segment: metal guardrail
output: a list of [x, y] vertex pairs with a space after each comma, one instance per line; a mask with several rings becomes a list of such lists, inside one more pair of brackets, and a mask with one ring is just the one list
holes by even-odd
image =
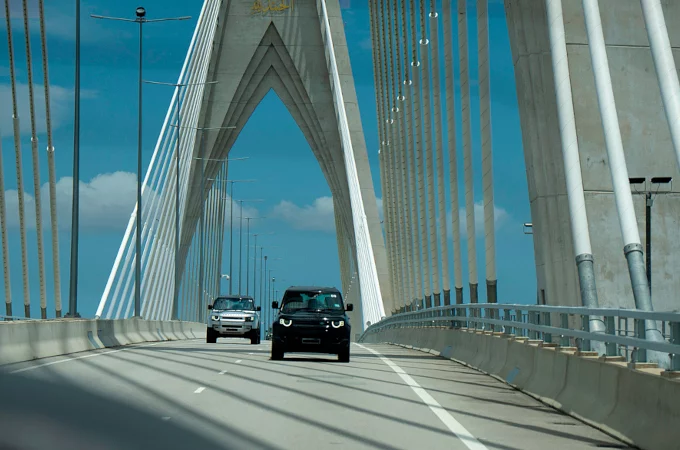
[[[545, 306], [541, 305], [497, 304], [465, 304], [432, 308], [393, 315], [369, 326], [361, 337], [388, 329], [422, 327], [464, 328], [502, 333], [509, 337], [514, 336], [543, 341], [563, 347], [573, 347], [583, 352], [592, 351], [592, 341], [604, 343], [603, 355], [610, 357], [623, 356], [625, 360], [638, 363], [647, 361], [647, 350], [670, 355], [670, 370], [680, 371], [680, 312], [648, 312], [626, 309]], [[645, 340], [645, 321], [655, 321], [664, 339], [663, 343]], [[603, 321], [606, 332], [590, 332], [590, 322], [594, 320]]]
[[[0, 315], [0, 321], [30, 321], [43, 320], [43, 319], [25, 318], [27, 317], [12, 316]], [[48, 320], [49, 319], [44, 319], [46, 320]]]

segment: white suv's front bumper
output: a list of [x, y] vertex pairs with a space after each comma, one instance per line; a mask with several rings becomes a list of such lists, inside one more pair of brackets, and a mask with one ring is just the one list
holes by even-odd
[[211, 327], [217, 332], [221, 334], [228, 335], [238, 335], [245, 334], [249, 332], [254, 328], [255, 322], [231, 321], [223, 321], [219, 322], [212, 322]]

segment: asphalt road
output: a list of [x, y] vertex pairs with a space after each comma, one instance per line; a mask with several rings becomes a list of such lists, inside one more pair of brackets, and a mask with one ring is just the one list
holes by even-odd
[[216, 345], [194, 340], [150, 344], [40, 360], [3, 368], [8, 374], [0, 376], [0, 449], [22, 450], [45, 449], [200, 449], [404, 449], [545, 450], [609, 448], [627, 448], [606, 435], [548, 407], [490, 377], [450, 361], [427, 354], [388, 345], [353, 345], [351, 363], [338, 363], [333, 356], [287, 355], [284, 361], [269, 361], [269, 342], [254, 346], [239, 340], [219, 340]]

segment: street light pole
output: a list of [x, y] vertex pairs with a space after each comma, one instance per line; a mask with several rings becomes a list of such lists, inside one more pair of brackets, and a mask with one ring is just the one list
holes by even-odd
[[[146, 10], [142, 7], [138, 7], [135, 12], [137, 17], [132, 19], [95, 15], [91, 15], [92, 18], [99, 19], [138, 23], [139, 25], [139, 51], [138, 96], [138, 140], [137, 163], [137, 198], [136, 219], [135, 270], [134, 313], [134, 317], [141, 317], [141, 252], [142, 202], [142, 86], [143, 82], [142, 77], [143, 49], [143, 24], [156, 22], [189, 20], [191, 16], [184, 16], [172, 18], [151, 19], [146, 19]], [[73, 183], [77, 183], [76, 178]]]
[[[137, 199], [136, 222], [136, 244], [135, 263], [135, 288], [134, 317], [141, 317], [141, 255], [142, 257], [141, 242], [142, 212], [142, 196], [141, 192], [142, 188], [142, 108], [142, 74], [143, 52], [143, 21], [139, 20], [139, 63], [138, 86], [138, 141], [137, 164]], [[146, 15], [144, 8], [137, 8], [136, 13], [140, 19]]]
[[[255, 255], [253, 263], [254, 264], [253, 273], [253, 295], [256, 299], [256, 280], [257, 274], [256, 276], [257, 266], [257, 240], [258, 234], [256, 233], [252, 236], [254, 236], [254, 249], [255, 249], [254, 253]], [[250, 251], [250, 245], [248, 248], [248, 255]], [[248, 259], [248, 263], [249, 265], [249, 261]]]
[[233, 293], [232, 289], [233, 273], [233, 206], [234, 202], [233, 195], [234, 187], [234, 183], [232, 180], [230, 188], [231, 187], [229, 196], [230, 198], [230, 239], [229, 262], [229, 272], [230, 276], [229, 283], [229, 294], [232, 295]]
[[646, 186], [646, 177], [631, 177], [629, 180], [630, 184], [636, 187], [635, 194], [644, 194], [645, 198], [645, 229], [646, 233], [645, 240], [645, 263], [648, 283], [651, 298], [652, 294], [652, 244], [651, 221], [652, 221], [651, 210], [654, 200], [654, 195], [665, 194], [672, 192], [672, 188], [668, 191], [659, 192], [660, 186], [672, 183], [672, 177], [652, 177], [649, 184], [656, 185], [656, 191], [646, 189], [642, 191], [637, 190], [637, 186], [643, 184]]
[[[239, 203], [239, 217], [240, 221], [239, 230], [239, 276], [238, 274], [239, 281], [238, 288], [239, 294], [242, 294], [242, 267], [243, 263], [242, 258], [242, 244], [243, 218], [243, 202], [261, 202], [265, 200], [257, 199], [259, 200], [237, 200]], [[233, 205], [233, 196], [232, 198], [232, 207]]]
[[[230, 236], [229, 259], [229, 295], [233, 294], [232, 288], [233, 270], [233, 202], [234, 204], [233, 195], [234, 183], [243, 182], [254, 182], [257, 180], [222, 180], [225, 182], [230, 184], [232, 190], [227, 189], [229, 198], [230, 206]], [[238, 158], [228, 159], [228, 161], [243, 160], [243, 159], [249, 159], [247, 158]], [[224, 161], [218, 159], [202, 158], [209, 161]], [[213, 181], [216, 179], [208, 179]], [[227, 127], [230, 128], [236, 128], [234, 127]]]
[[[267, 217], [246, 217], [247, 223], [247, 240], [246, 247], [247, 245], [246, 256], [246, 295], [249, 295], [249, 283], [250, 279], [249, 277], [250, 271], [249, 273], [250, 261], [250, 234], [249, 230], [250, 226], [250, 220], [263, 219]], [[255, 247], [257, 243], [257, 234], [254, 234], [255, 238]], [[253, 292], [255, 296], [255, 281], [254, 281]], [[254, 274], [253, 280], [255, 280], [255, 276]], [[256, 257], [255, 262], [256, 264]]]
[[645, 195], [645, 208], [646, 230], [646, 269], [650, 294], [650, 298], [652, 294], [652, 280], [651, 261], [652, 257], [651, 248], [651, 208], [653, 204], [653, 198], [651, 192], [647, 192]]
[[79, 232], [79, 165], [80, 161], [79, 154], [80, 120], [80, 30], [81, 14], [80, 10], [81, 0], [76, 0], [75, 53], [75, 77], [74, 136], [73, 171], [72, 204], [71, 243], [70, 268], [69, 307], [66, 318], [79, 318], [80, 314], [77, 311], [77, 306], [78, 256]]

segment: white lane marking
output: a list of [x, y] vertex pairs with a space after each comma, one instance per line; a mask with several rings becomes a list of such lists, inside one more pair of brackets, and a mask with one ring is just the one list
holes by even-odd
[[254, 355], [256, 353], [251, 352], [247, 353], [250, 355]]
[[162, 419], [163, 421], [167, 421], [171, 419], [171, 417], [167, 416], [166, 416], [162, 417]]
[[235, 363], [237, 364], [242, 362], [242, 360], [236, 360]]
[[219, 375], [223, 375], [227, 373], [227, 370], [222, 370], [224, 371], [219, 372]]
[[41, 364], [27, 367], [9, 372], [11, 374], [15, 374], [24, 372], [44, 367], [67, 362], [88, 358], [111, 354], [124, 351], [140, 348], [148, 347], [157, 345], [162, 343], [166, 343], [166, 341], [158, 342], [146, 345], [141, 345], [130, 347], [114, 350], [103, 352], [89, 354], [82, 356], [64, 359]]
[[194, 392], [195, 394], [199, 394], [203, 392], [206, 388], [204, 387], [201, 387], [197, 388]]
[[379, 357], [382, 361], [396, 372], [402, 379], [421, 399], [444, 424], [447, 428], [463, 442], [469, 450], [489, 450], [486, 446], [481, 443], [461, 424], [447, 411], [424, 389], [409, 375], [401, 368], [396, 364], [376, 351], [359, 344], [356, 345], [370, 352]]

